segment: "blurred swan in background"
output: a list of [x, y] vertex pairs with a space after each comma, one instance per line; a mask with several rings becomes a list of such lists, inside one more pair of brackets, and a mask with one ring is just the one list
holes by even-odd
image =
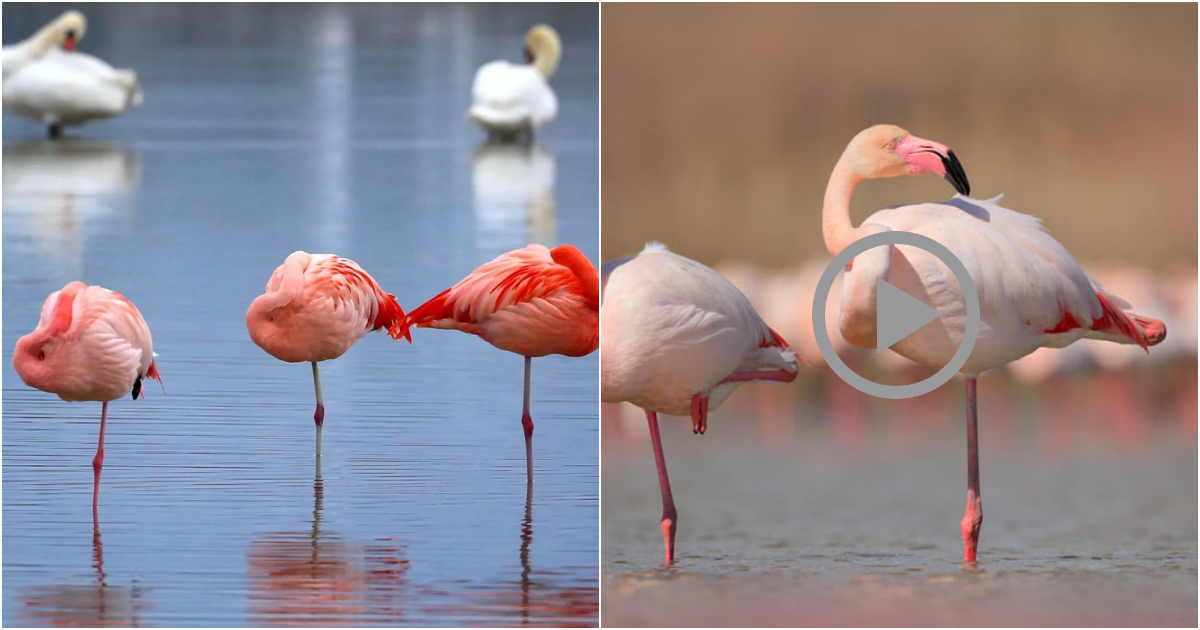
[[481, 126], [490, 135], [514, 136], [525, 133], [531, 136], [555, 118], [557, 111], [557, 98], [548, 83], [558, 66], [561, 54], [560, 38], [554, 29], [546, 25], [536, 25], [527, 32], [525, 43], [525, 64], [515, 64], [502, 60], [490, 62], [479, 68], [473, 82], [473, 104], [468, 113], [468, 118]]
[[67, 11], [25, 40], [18, 43], [2, 47], [1, 63], [4, 80], [27, 65], [42, 58], [53, 49], [60, 46], [72, 52], [86, 30], [86, 18], [77, 11]]
[[135, 153], [116, 142], [69, 139], [55, 142], [40, 139], [4, 146], [2, 179], [4, 228], [20, 236], [11, 243], [18, 248], [27, 248], [39, 265], [49, 262], [60, 269], [50, 279], [54, 284], [81, 276], [84, 226], [104, 217], [132, 214], [132, 198], [139, 179], [139, 159]]
[[555, 156], [550, 150], [540, 145], [485, 143], [476, 147], [472, 155], [472, 178], [476, 222], [480, 232], [490, 242], [482, 244], [488, 247], [518, 247], [531, 242], [551, 247], [555, 247], [556, 207], [554, 194], [555, 172]]
[[[69, 12], [24, 42], [4, 49], [3, 108], [18, 116], [46, 124], [50, 138], [60, 138], [64, 126], [80, 125], [91, 120], [111, 118], [142, 102], [142, 94], [134, 70], [115, 69], [103, 60], [74, 50], [86, 27], [86, 22], [79, 12]], [[53, 45], [61, 40], [62, 48]]]

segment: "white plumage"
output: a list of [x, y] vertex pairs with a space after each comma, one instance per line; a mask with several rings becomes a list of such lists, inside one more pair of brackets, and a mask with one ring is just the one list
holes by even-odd
[[3, 85], [3, 104], [6, 109], [19, 116], [49, 125], [64, 126], [78, 125], [89, 121], [114, 117], [141, 103], [142, 94], [133, 70], [118, 70], [98, 58], [81, 53], [53, 49], [45, 54], [41, 59], [28, 64], [5, 79]]
[[741, 292], [719, 274], [704, 265], [669, 251], [662, 244], [650, 243], [637, 257], [610, 265], [603, 280], [601, 318], [602, 401], [609, 402], [627, 401], [646, 410], [673, 415], [689, 415], [695, 394], [708, 394], [710, 410], [719, 406], [740, 382], [717, 384], [732, 374], [770, 368], [797, 372], [797, 357], [768, 327]]

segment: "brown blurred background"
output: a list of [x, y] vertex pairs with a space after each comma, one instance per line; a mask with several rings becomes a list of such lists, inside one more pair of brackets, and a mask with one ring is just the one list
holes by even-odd
[[[1197, 266], [1197, 10], [1196, 4], [1030, 4], [649, 5], [609, 4], [602, 7], [602, 256], [606, 261], [638, 252], [646, 240], [661, 239], [678, 252], [709, 264], [735, 259], [772, 268], [794, 265], [824, 250], [818, 223], [824, 188], [831, 169], [852, 135], [873, 123], [892, 122], [955, 149], [979, 199], [1005, 193], [1004, 206], [1041, 217], [1058, 239], [1081, 260], [1117, 260], [1159, 270]], [[954, 190], [934, 177], [865, 181], [856, 192], [852, 206], [855, 224], [882, 206], [950, 199]]]

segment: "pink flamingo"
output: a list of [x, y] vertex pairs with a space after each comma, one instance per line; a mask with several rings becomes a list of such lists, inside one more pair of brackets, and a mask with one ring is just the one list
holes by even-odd
[[104, 458], [104, 438], [108, 403], [132, 391], [132, 398], [144, 397], [142, 379], [151, 378], [162, 384], [154, 357], [150, 330], [136, 307], [122, 295], [99, 286], [92, 286], [76, 281], [47, 296], [37, 328], [17, 342], [12, 366], [27, 385], [69, 401], [99, 401], [103, 403], [98, 447], [94, 460], [93, 511], [97, 507], [100, 476]]
[[403, 321], [404, 313], [394, 296], [383, 291], [373, 278], [352, 260], [329, 254], [311, 254], [298, 250], [288, 256], [272, 275], [263, 294], [253, 301], [246, 314], [246, 325], [253, 342], [276, 359], [291, 363], [311, 362], [316, 398], [314, 418], [316, 429], [316, 460], [319, 471], [324, 408], [317, 362], [337, 359], [367, 333], [386, 328], [392, 338], [409, 337], [395, 328]]
[[579, 249], [569, 244], [551, 249], [533, 243], [524, 248], [506, 253], [476, 269], [464, 279], [412, 311], [400, 328], [406, 336], [411, 326], [456, 330], [476, 335], [497, 348], [525, 356], [523, 417], [528, 483], [532, 484], [532, 435], [535, 427], [530, 414], [531, 358], [557, 354], [573, 357], [587, 356], [598, 347], [599, 284], [597, 270]]
[[741, 383], [761, 381], [791, 382], [797, 376], [797, 356], [784, 340], [762, 320], [745, 296], [722, 276], [706, 266], [673, 253], [660, 243], [651, 243], [637, 256], [604, 264], [604, 306], [601, 315], [601, 399], [605, 402], [630, 402], [646, 411], [663, 501], [662, 528], [667, 565], [673, 562], [677, 515], [670, 488], [657, 421], [657, 413], [692, 417], [694, 434], [706, 432], [708, 410], [718, 408]]
[[[952, 251], [965, 264], [980, 295], [981, 323], [978, 338], [962, 372], [966, 378], [968, 462], [968, 501], [961, 527], [965, 562], [975, 562], [982, 515], [979, 478], [975, 380], [981, 372], [1009, 363], [1042, 347], [1062, 348], [1084, 337], [1147, 347], [1160, 343], [1167, 333], [1161, 321], [1126, 312], [1127, 304], [1098, 287], [1036, 218], [1006, 209], [991, 201], [968, 199], [969, 183], [956, 156], [944, 145], [917, 137], [894, 125], [877, 125], [860, 132], [849, 144], [830, 176], [824, 199], [823, 234], [827, 249], [835, 255], [863, 236], [893, 230], [908, 231], [932, 238]], [[941, 312], [943, 316], [892, 346], [893, 351], [921, 364], [938, 367], [948, 363], [964, 334], [966, 315], [960, 287], [944, 264], [926, 251], [906, 246], [883, 246], [856, 257], [844, 277], [839, 330], [850, 344], [865, 348], [875, 347], [876, 277], [883, 279]], [[854, 187], [863, 179], [928, 173], [944, 176], [960, 194], [948, 202], [907, 205], [878, 211], [856, 228], [850, 223], [849, 202]]]

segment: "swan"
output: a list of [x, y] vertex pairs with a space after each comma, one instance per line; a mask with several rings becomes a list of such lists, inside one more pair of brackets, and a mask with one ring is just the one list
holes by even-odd
[[83, 124], [88, 121], [113, 117], [142, 102], [142, 94], [134, 71], [127, 69], [118, 70], [102, 60], [87, 54], [54, 48], [45, 53], [40, 59], [28, 64], [3, 80], [2, 97], [3, 107], [16, 115], [47, 124], [50, 139], [61, 136], [63, 127]]
[[80, 12], [71, 10], [64, 13], [22, 42], [2, 47], [0, 63], [4, 80], [30, 63], [39, 60], [55, 47], [61, 46], [69, 51], [73, 50], [86, 31], [86, 19]]
[[554, 119], [557, 112], [557, 99], [548, 82], [558, 66], [561, 54], [560, 38], [554, 29], [546, 25], [536, 25], [528, 31], [525, 40], [525, 64], [515, 64], [502, 60], [494, 61], [481, 66], [475, 76], [473, 84], [473, 104], [468, 113], [468, 118], [481, 126], [488, 134], [511, 135], [526, 133], [531, 135]]

